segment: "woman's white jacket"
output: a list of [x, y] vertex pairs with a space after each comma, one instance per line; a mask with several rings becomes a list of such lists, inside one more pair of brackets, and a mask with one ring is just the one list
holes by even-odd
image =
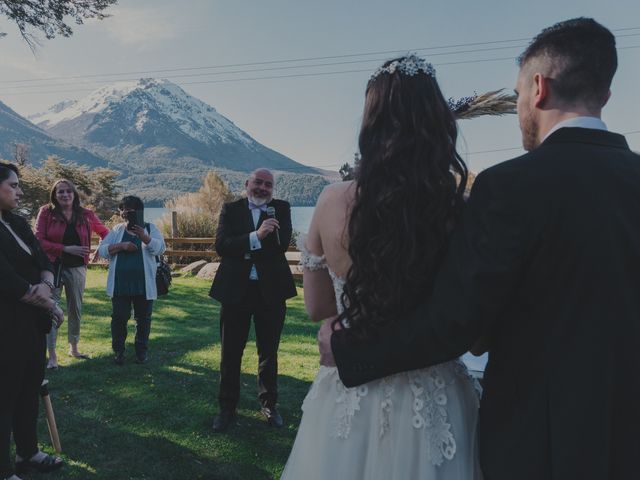
[[[151, 240], [148, 245], [141, 241], [145, 276], [146, 300], [153, 300], [157, 299], [157, 290], [155, 280], [157, 267], [156, 256], [163, 254], [166, 248], [163, 236], [158, 229], [153, 223], [148, 223]], [[121, 242], [125, 231], [126, 223], [121, 223], [114, 226], [104, 239], [99, 243], [98, 250], [100, 256], [109, 260], [109, 265], [106, 289], [106, 292], [109, 297], [113, 297], [117, 259], [118, 254], [110, 255], [108, 249], [110, 245], [116, 244]]]

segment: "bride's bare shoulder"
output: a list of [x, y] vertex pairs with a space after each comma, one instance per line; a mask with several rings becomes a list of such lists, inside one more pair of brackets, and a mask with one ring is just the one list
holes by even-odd
[[340, 204], [348, 205], [352, 200], [356, 190], [354, 181], [346, 181], [344, 182], [337, 182], [326, 186], [321, 193], [318, 199], [316, 207], [322, 209], [329, 207], [329, 208], [334, 208]]

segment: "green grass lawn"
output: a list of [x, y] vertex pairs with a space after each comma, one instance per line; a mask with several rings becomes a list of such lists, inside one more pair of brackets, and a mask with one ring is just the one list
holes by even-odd
[[[279, 356], [279, 407], [286, 423], [285, 429], [277, 430], [268, 427], [259, 414], [256, 393], [257, 357], [253, 329], [243, 360], [242, 386], [238, 426], [223, 434], [214, 434], [211, 429], [212, 421], [218, 409], [216, 400], [219, 381], [219, 305], [206, 295], [211, 283], [194, 278], [175, 278], [169, 295], [154, 303], [148, 365], [135, 365], [133, 348], [134, 320], [130, 321], [125, 366], [119, 367], [113, 363], [110, 342], [110, 300], [104, 292], [106, 270], [89, 269], [81, 331], [81, 351], [90, 355], [92, 360], [82, 361], [66, 357], [66, 324], [61, 327], [57, 344], [61, 368], [47, 374], [66, 465], [61, 471], [46, 478], [55, 479], [244, 479], [271, 479], [279, 477], [293, 442], [301, 415], [300, 406], [317, 369], [318, 359], [315, 337], [318, 326], [309, 321], [305, 313], [301, 288], [298, 297], [290, 301]], [[52, 452], [44, 416], [41, 416], [39, 437], [47, 452]]]

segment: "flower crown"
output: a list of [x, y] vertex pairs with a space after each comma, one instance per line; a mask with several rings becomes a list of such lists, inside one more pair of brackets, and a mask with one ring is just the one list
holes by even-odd
[[370, 78], [370, 82], [383, 73], [393, 74], [397, 70], [401, 73], [408, 76], [413, 76], [421, 72], [435, 79], [435, 70], [432, 64], [428, 63], [425, 59], [419, 57], [415, 54], [411, 53], [400, 60], [396, 60], [385, 66], [381, 66], [374, 72]]

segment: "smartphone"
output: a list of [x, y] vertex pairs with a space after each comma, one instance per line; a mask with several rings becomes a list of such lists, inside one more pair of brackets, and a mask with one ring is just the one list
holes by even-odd
[[134, 211], [128, 211], [125, 216], [127, 220], [127, 224], [126, 228], [131, 231], [135, 225], [139, 226], [144, 228], [144, 210], [136, 210]]

